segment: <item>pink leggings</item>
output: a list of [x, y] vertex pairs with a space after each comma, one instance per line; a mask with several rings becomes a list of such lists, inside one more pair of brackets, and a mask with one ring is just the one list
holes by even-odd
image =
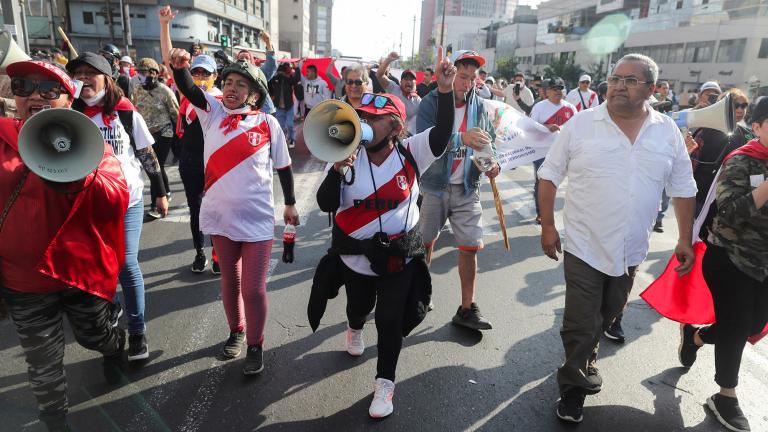
[[236, 242], [222, 236], [215, 235], [211, 237], [218, 255], [221, 272], [221, 287], [223, 304], [231, 332], [241, 332], [247, 329], [246, 338], [248, 345], [259, 345], [263, 344], [268, 305], [266, 291], [266, 281], [273, 240], [269, 240], [257, 242]]

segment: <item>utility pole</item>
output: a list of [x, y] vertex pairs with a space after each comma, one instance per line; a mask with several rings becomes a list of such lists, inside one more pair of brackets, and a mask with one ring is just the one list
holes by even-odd
[[416, 15], [414, 15], [413, 19], [413, 23], [412, 42], [412, 51], [411, 60], [413, 63], [415, 55], [415, 33], [416, 19]]
[[443, 46], [444, 42], [445, 19], [445, 14], [446, 2], [449, 0], [443, 0], [442, 15], [441, 31], [440, 40], [440, 46]]
[[132, 43], [130, 19], [129, 5], [120, 0], [120, 4], [122, 21], [123, 36], [123, 40], [125, 47], [125, 55], [130, 55], [129, 48]]

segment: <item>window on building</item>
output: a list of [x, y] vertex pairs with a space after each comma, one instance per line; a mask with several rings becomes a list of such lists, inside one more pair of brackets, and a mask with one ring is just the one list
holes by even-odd
[[700, 63], [711, 62], [713, 58], [713, 54], [715, 45], [715, 41], [709, 41], [705, 42], [697, 42], [689, 43], [686, 45], [684, 62], [689, 63]]
[[682, 0], [678, 0], [676, 4], [676, 9], [682, 9], [683, 7], [683, 2]]
[[293, 15], [293, 20], [298, 20], [298, 15]]
[[648, 55], [652, 58], [658, 63], [668, 63], [668, 53], [669, 47], [666, 45], [657, 45], [650, 47]]
[[768, 38], [763, 38], [761, 41], [760, 50], [759, 48], [758, 58], [759, 58], [763, 59], [768, 58]]
[[676, 44], [672, 44], [668, 46], [667, 59], [667, 63], [682, 63], [684, 60], [685, 49], [684, 48], [684, 44], [680, 43]]
[[721, 63], [742, 62], [744, 51], [746, 44], [746, 38], [743, 39], [721, 40], [718, 49], [717, 58], [717, 62]]
[[94, 24], [94, 16], [93, 12], [85, 12], [84, 10], [83, 15], [83, 23], [86, 24]]

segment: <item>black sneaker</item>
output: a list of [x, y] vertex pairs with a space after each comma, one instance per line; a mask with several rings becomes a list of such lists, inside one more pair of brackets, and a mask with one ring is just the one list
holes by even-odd
[[118, 384], [122, 380], [124, 363], [123, 360], [123, 356], [126, 340], [126, 335], [124, 330], [119, 328], [116, 330], [118, 333], [118, 344], [119, 346], [117, 351], [108, 355], [104, 355], [103, 360], [103, 373], [106, 381], [112, 385]]
[[653, 227], [653, 231], [659, 233], [663, 233], [664, 231], [663, 226], [661, 221], [659, 221], [655, 223]]
[[583, 419], [583, 407], [585, 399], [585, 393], [579, 389], [572, 389], [562, 394], [557, 407], [556, 414], [559, 419], [565, 422], [576, 423], [580, 423]]
[[707, 405], [715, 415], [718, 421], [729, 430], [739, 432], [747, 432], [751, 431], [748, 421], [741, 410], [738, 403], [738, 399], [734, 397], [729, 397], [718, 394], [715, 394], [707, 399]]
[[195, 258], [191, 267], [191, 271], [195, 273], [200, 273], [204, 272], [206, 265], [207, 267], [208, 261], [205, 254], [198, 253]]
[[113, 303], [108, 307], [110, 308], [109, 317], [109, 325], [114, 328], [118, 326], [119, 319], [123, 314], [123, 309], [120, 303], [116, 302], [117, 303]]
[[622, 316], [620, 314], [614, 321], [609, 328], [604, 331], [604, 335], [610, 340], [616, 343], [625, 343], [625, 337], [623, 329], [621, 323]]
[[151, 220], [156, 220], [161, 218], [162, 216], [156, 208], [152, 207], [146, 214], [147, 218]]
[[697, 328], [689, 324], [685, 324], [681, 329], [681, 340], [678, 351], [680, 364], [684, 367], [689, 368], [695, 363], [697, 356], [697, 351], [701, 348], [694, 343], [694, 336], [697, 330]]
[[460, 305], [456, 314], [452, 319], [452, 322], [457, 325], [476, 330], [487, 330], [492, 329], [492, 325], [487, 319], [482, 316], [476, 303], [472, 303], [469, 309], [465, 309]]
[[216, 357], [219, 360], [224, 361], [233, 359], [239, 356], [241, 352], [242, 345], [245, 338], [245, 332], [232, 332], [227, 340], [224, 344], [220, 352]]
[[211, 273], [215, 275], [220, 275], [221, 273], [219, 262], [214, 260], [215, 261], [212, 261]]
[[247, 349], [247, 354], [243, 371], [243, 375], [253, 375], [258, 374], [263, 371], [264, 367], [263, 362], [263, 350], [261, 346], [255, 345], [249, 345]]
[[40, 421], [46, 426], [48, 432], [70, 432], [71, 429], [65, 417], [54, 419], [45, 419]]
[[139, 334], [137, 335], [129, 335], [128, 340], [128, 361], [134, 361], [147, 359], [149, 356], [148, 346], [146, 340], [145, 334]]

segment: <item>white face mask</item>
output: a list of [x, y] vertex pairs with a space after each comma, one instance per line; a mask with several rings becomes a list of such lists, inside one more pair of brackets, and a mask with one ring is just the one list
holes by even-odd
[[82, 100], [89, 106], [94, 106], [98, 104], [104, 98], [105, 94], [105, 89], [103, 89], [97, 93], [93, 97], [89, 98], [81, 97]]
[[123, 73], [127, 75], [130, 73], [130, 67], [128, 66], [124, 67], [123, 68]]

